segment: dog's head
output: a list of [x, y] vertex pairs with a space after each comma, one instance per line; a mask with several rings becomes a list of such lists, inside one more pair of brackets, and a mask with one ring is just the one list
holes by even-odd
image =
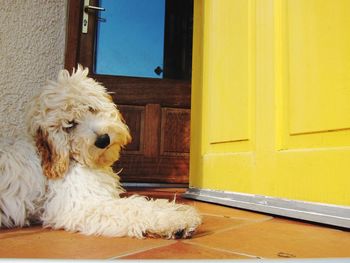
[[59, 178], [64, 176], [72, 160], [92, 168], [103, 167], [109, 167], [118, 159], [121, 148], [131, 140], [129, 130], [116, 106], [113, 102], [111, 96], [107, 93], [105, 88], [94, 80], [88, 77], [88, 69], [79, 65], [76, 71], [71, 74], [66, 70], [60, 71], [58, 78], [56, 82], [51, 82], [45, 87], [41, 91], [29, 104], [27, 115], [27, 124], [29, 133], [34, 137], [39, 154], [41, 155], [44, 174], [49, 178]]

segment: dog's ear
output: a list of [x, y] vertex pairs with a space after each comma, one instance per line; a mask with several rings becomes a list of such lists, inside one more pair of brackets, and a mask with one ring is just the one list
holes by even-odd
[[65, 174], [68, 168], [69, 164], [69, 153], [67, 149], [67, 145], [61, 145], [61, 150], [57, 144], [61, 144], [66, 140], [56, 140], [52, 137], [58, 136], [60, 135], [56, 134], [54, 136], [50, 135], [46, 132], [39, 128], [36, 133], [35, 140], [38, 151], [41, 157], [41, 163], [44, 175], [49, 179], [53, 179], [62, 178]]

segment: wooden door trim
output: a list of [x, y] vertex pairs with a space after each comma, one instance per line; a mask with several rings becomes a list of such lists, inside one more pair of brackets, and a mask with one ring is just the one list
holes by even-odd
[[83, 1], [77, 0], [68, 0], [67, 6], [68, 8], [68, 16], [66, 36], [66, 43], [65, 58], [64, 67], [69, 70], [72, 70], [73, 67], [76, 67], [78, 59], [78, 53], [80, 41], [81, 24], [82, 14], [82, 9]]
[[153, 158], [157, 158], [159, 155], [159, 147], [160, 141], [159, 143], [160, 132], [161, 120], [160, 122], [161, 114], [161, 106], [158, 104], [147, 104], [145, 108], [145, 135], [144, 137], [148, 139], [144, 141], [144, 150], [145, 148], [144, 155], [146, 157]]
[[138, 105], [159, 104], [164, 107], [190, 108], [191, 102], [191, 87], [189, 82], [165, 79], [152, 79], [128, 77], [120, 77], [100, 75], [96, 75], [92, 74], [92, 77], [103, 83], [113, 93], [112, 96], [118, 104]]

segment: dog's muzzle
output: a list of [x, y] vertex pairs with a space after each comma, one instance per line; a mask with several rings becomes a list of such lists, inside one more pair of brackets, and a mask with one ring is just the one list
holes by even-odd
[[108, 134], [105, 134], [98, 136], [95, 142], [95, 146], [101, 149], [103, 149], [107, 147], [110, 143], [110, 138]]

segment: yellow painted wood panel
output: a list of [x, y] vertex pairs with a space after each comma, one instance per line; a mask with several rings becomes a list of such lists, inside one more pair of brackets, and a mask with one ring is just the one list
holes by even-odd
[[350, 19], [348, 15], [350, 6], [350, 1], [338, 0], [333, 1], [325, 0], [315, 0], [305, 1], [297, 0], [295, 1], [276, 1], [279, 19], [276, 23], [276, 34], [279, 44], [276, 48], [279, 61], [275, 62], [279, 65], [278, 76], [281, 82], [277, 84], [281, 94], [277, 101], [283, 133], [280, 137], [280, 145], [281, 149], [305, 148], [336, 147], [350, 146], [350, 118], [347, 117], [350, 111], [349, 99], [350, 95], [350, 37], [345, 30], [350, 27]]
[[[350, 50], [348, 43], [349, 32], [350, 0], [250, 0], [240, 7], [237, 1], [195, 0], [195, 24], [194, 47], [192, 112], [191, 163], [190, 185], [199, 188], [256, 194], [275, 197], [340, 205], [350, 205], [350, 132], [349, 128], [350, 112], [350, 87], [347, 76]], [[234, 88], [233, 93], [246, 94], [247, 98], [237, 107], [245, 110], [242, 115], [245, 121], [225, 124], [226, 126], [211, 127], [213, 114], [217, 123], [231, 121], [221, 111], [235, 112], [237, 105], [228, 100], [223, 100], [219, 108], [213, 108], [213, 96], [219, 97], [228, 94], [227, 86], [219, 84], [226, 83], [228, 77], [235, 78], [235, 73], [242, 75], [242, 71], [231, 71], [226, 68], [236, 69], [236, 61], [227, 61], [224, 69], [218, 74], [208, 75], [213, 66], [211, 62], [216, 60], [210, 55], [222, 56], [235, 54], [240, 51], [231, 51], [232, 47], [241, 48], [238, 44], [227, 45], [223, 48], [212, 51], [213, 46], [209, 44], [217, 25], [221, 27], [215, 34], [232, 34], [231, 25], [235, 24], [234, 17], [231, 23], [216, 23], [217, 19], [225, 20], [229, 10], [240, 8], [248, 17], [243, 19], [239, 15], [237, 25], [246, 22], [251, 25], [244, 27], [253, 42], [242, 48], [241, 54], [249, 53], [247, 76], [250, 80], [239, 86], [243, 91]], [[232, 136], [236, 130], [242, 131], [244, 127], [248, 127], [248, 140], [224, 141]], [[228, 130], [214, 133], [209, 129], [219, 128]], [[338, 44], [332, 44], [329, 39], [338, 37]], [[235, 37], [224, 37], [230, 41], [236, 41]], [[330, 46], [331, 55], [325, 49]], [[217, 142], [213, 144], [213, 138], [218, 138]], [[320, 7], [320, 1], [327, 7]]]
[[326, 132], [332, 130], [350, 129], [350, 105], [349, 101], [350, 93], [350, 36], [349, 32], [350, 24], [350, 0], [289, 0], [284, 2], [282, 7], [283, 25], [286, 29], [283, 44], [285, 48], [284, 61], [288, 70], [286, 74], [285, 95], [289, 101], [289, 133], [298, 134], [314, 132]]
[[221, 0], [219, 1], [210, 1], [206, 14], [207, 27], [205, 28], [206, 46], [206, 72], [205, 76], [207, 85], [211, 87], [208, 91], [208, 100], [207, 115], [209, 119], [208, 124], [208, 136], [210, 143], [230, 142], [249, 139], [250, 121], [250, 90], [252, 78], [252, 72], [251, 53], [249, 52], [252, 48], [252, 24], [250, 11], [251, 11], [250, 1], [244, 0]]

